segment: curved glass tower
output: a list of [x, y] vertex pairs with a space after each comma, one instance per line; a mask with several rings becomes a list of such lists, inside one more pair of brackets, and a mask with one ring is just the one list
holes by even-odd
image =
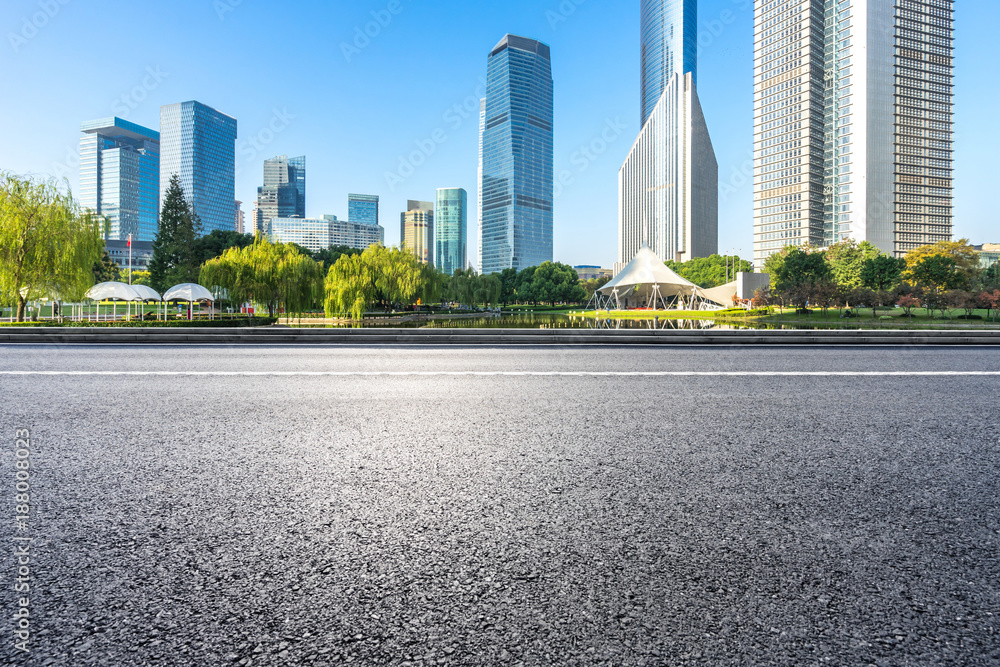
[[642, 0], [640, 33], [641, 47], [641, 117], [640, 126], [644, 125], [661, 97], [673, 74], [692, 74], [693, 83], [697, 86], [697, 0]]
[[553, 91], [549, 47], [539, 41], [507, 34], [490, 53], [488, 63], [485, 117], [482, 127], [482, 174], [480, 188], [482, 203], [480, 238], [482, 274], [497, 273], [508, 267], [519, 270], [553, 260]]

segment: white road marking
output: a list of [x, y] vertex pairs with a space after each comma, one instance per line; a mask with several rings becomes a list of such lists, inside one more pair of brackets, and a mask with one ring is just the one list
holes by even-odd
[[0, 376], [30, 377], [35, 376], [51, 377], [66, 376], [70, 377], [87, 376], [114, 377], [380, 377], [624, 377], [652, 378], [661, 377], [1000, 377], [1000, 371], [610, 371], [606, 372], [590, 371], [24, 371], [6, 370], [0, 372]]

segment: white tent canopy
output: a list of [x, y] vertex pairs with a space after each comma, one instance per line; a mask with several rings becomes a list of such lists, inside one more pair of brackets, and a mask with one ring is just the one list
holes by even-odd
[[164, 301], [184, 301], [189, 302], [214, 301], [215, 297], [208, 289], [198, 284], [192, 283], [184, 283], [172, 287], [165, 292], [162, 297]]
[[86, 298], [96, 301], [142, 301], [143, 297], [134, 290], [133, 287], [121, 282], [104, 282], [96, 285], [87, 292]]
[[162, 299], [161, 295], [150, 287], [143, 285], [131, 285], [131, 288], [141, 297], [143, 301], [161, 301]]

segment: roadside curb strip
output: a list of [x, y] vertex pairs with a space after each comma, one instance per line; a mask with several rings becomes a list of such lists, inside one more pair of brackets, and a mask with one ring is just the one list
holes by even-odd
[[139, 329], [117, 329], [24, 327], [20, 328], [0, 328], [0, 344], [113, 344], [124, 345], [163, 344], [268, 345], [277, 344], [368, 345], [538, 346], [555, 345], [569, 346], [582, 345], [663, 346], [710, 345], [738, 346], [787, 345], [836, 346], [843, 345], [904, 346], [1000, 346], [1000, 331], [888, 330], [730, 330], [721, 331], [666, 330], [516, 329], [302, 329], [277, 327], [221, 330], [208, 328], [176, 329], [149, 328]]

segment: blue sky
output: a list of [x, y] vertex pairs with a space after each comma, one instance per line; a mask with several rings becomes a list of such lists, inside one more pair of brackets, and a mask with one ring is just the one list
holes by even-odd
[[[488, 52], [507, 31], [538, 39], [551, 45], [555, 91], [555, 169], [569, 176], [555, 204], [555, 260], [611, 267], [617, 256], [617, 172], [639, 130], [638, 0], [507, 0], [503, 2], [380, 0], [269, 2], [254, 0], [5, 0], [0, 5], [0, 67], [4, 91], [0, 104], [0, 170], [66, 177], [77, 188], [76, 155], [80, 121], [114, 115], [157, 129], [160, 105], [196, 99], [238, 118], [237, 195], [248, 213], [262, 174], [262, 160], [280, 154], [308, 156], [307, 215], [347, 215], [347, 192], [380, 194], [387, 243], [399, 242], [398, 218], [408, 199], [432, 200], [436, 187], [464, 187], [476, 199], [477, 113]], [[699, 92], [720, 164], [720, 250], [752, 255], [752, 0], [703, 0], [700, 4]], [[1000, 100], [992, 26], [1000, 25], [1000, 3], [990, 0], [963, 0], [957, 7], [956, 234], [977, 242], [1000, 242], [995, 205], [994, 156], [1000, 147], [995, 116]], [[475, 260], [478, 241], [474, 215], [470, 216], [470, 258]]]

